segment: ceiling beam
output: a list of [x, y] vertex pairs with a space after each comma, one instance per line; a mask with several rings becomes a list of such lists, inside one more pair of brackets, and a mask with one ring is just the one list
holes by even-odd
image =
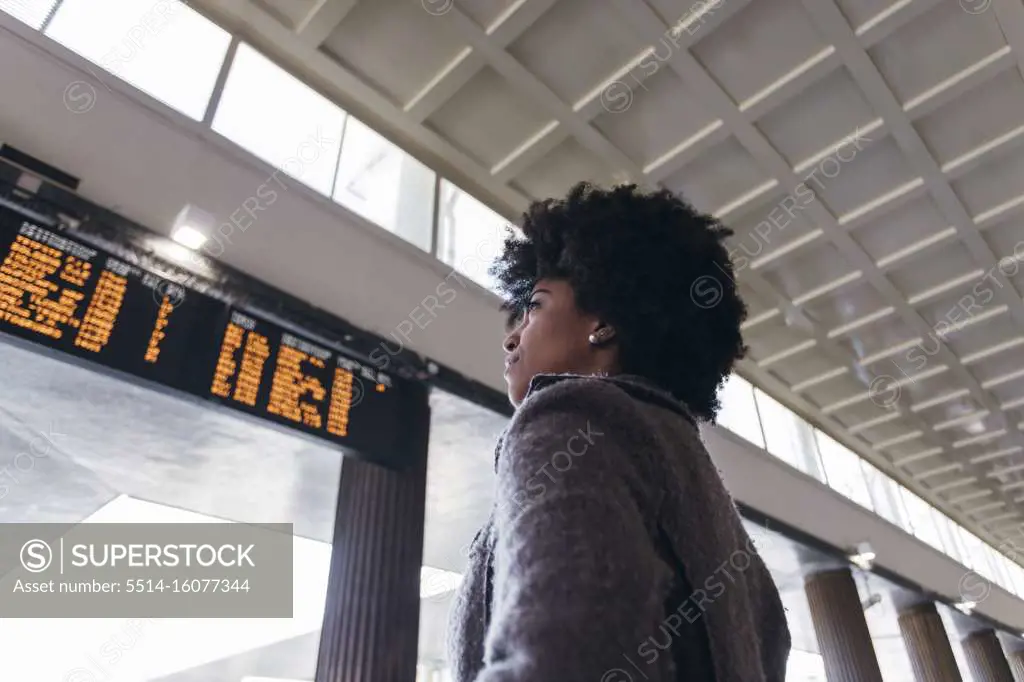
[[1004, 36], [1016, 59], [1020, 75], [1024, 78], [1024, 5], [1018, 0], [993, 0], [993, 7], [996, 19]]
[[313, 7], [295, 27], [295, 32], [303, 43], [312, 47], [318, 47], [325, 42], [328, 38], [340, 25], [360, 0], [315, 0]]

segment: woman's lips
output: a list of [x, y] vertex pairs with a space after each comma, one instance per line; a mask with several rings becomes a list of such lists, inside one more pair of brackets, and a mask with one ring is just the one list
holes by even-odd
[[511, 369], [512, 365], [518, 361], [518, 356], [508, 356], [505, 360], [505, 365], [504, 374], [508, 375]]

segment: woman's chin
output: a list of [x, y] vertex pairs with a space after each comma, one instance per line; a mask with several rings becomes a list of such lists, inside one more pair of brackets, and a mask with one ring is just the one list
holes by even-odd
[[525, 397], [527, 386], [512, 373], [506, 373], [505, 378], [507, 385], [507, 394], [511, 404], [516, 408], [522, 402]]

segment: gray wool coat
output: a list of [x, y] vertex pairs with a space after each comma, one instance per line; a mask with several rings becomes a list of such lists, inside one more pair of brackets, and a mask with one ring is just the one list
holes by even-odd
[[668, 682], [672, 681], [783, 682], [790, 645], [784, 610], [774, 583], [751, 541], [687, 410], [674, 397], [638, 377], [620, 376], [610, 378], [539, 375], [499, 441], [496, 453], [497, 497], [491, 516], [472, 544], [469, 566], [451, 612], [448, 637], [450, 662], [454, 682]]

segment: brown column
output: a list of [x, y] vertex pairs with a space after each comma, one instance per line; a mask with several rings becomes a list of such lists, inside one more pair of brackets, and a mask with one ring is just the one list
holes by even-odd
[[964, 650], [974, 682], [1014, 682], [1012, 674], [1000, 643], [994, 630], [988, 629], [976, 632], [966, 637], [963, 641]]
[[822, 656], [828, 682], [882, 682], [881, 674], [854, 579], [849, 570], [844, 568], [818, 573], [807, 578], [805, 588], [809, 603], [811, 615]]
[[928, 602], [907, 608], [900, 613], [898, 619], [901, 634], [907, 650], [917, 682], [963, 682], [943, 623], [934, 603]]
[[420, 575], [422, 560], [425, 507], [427, 445], [429, 436], [429, 409], [424, 401], [423, 412], [408, 424], [394, 426], [415, 431], [419, 450], [408, 457], [415, 463], [405, 471], [392, 471], [361, 460], [345, 458], [342, 468], [324, 620], [315, 680], [319, 682], [407, 682], [415, 679], [418, 645]]

